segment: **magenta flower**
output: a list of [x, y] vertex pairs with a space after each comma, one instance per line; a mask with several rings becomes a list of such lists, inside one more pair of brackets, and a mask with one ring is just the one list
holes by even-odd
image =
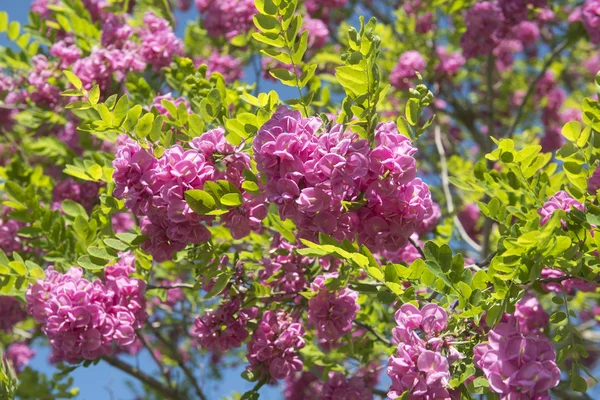
[[489, 342], [476, 345], [474, 349], [474, 361], [476, 366], [483, 370], [484, 376], [489, 380], [489, 387], [493, 392], [498, 393], [504, 398], [520, 397], [535, 398], [545, 398], [548, 394], [548, 390], [559, 384], [561, 373], [556, 364], [556, 356], [553, 346], [545, 336], [537, 335], [526, 335], [520, 331], [514, 318], [510, 318], [508, 322], [502, 322], [489, 332], [488, 337]]
[[389, 78], [390, 82], [396, 89], [403, 90], [408, 89], [413, 81], [417, 78], [415, 72], [423, 72], [426, 66], [426, 61], [417, 50], [411, 50], [403, 53], [395, 66], [392, 70]]
[[42, 332], [49, 338], [52, 349], [52, 360], [73, 363], [86, 359], [93, 360], [104, 354], [111, 354], [113, 342], [121, 348], [126, 348], [136, 340], [135, 330], [139, 329], [147, 317], [145, 310], [145, 283], [141, 280], [129, 278], [129, 274], [135, 270], [134, 263], [135, 259], [130, 255], [124, 254], [117, 263], [106, 268], [104, 281], [97, 280], [89, 281], [83, 277], [83, 270], [74, 267], [63, 275], [50, 268], [46, 272], [46, 278], [29, 287], [26, 294], [28, 304], [27, 309], [34, 319], [42, 325]]
[[[559, 191], [554, 195], [550, 197], [538, 211], [541, 218], [540, 223], [542, 226], [546, 224], [556, 210], [570, 211], [572, 207], [580, 211], [584, 211], [584, 205], [575, 199], [570, 196], [566, 191]], [[566, 224], [562, 221], [563, 226]]]
[[166, 20], [158, 17], [153, 12], [147, 12], [144, 16], [144, 25], [139, 35], [141, 40], [140, 55], [145, 62], [157, 69], [170, 65], [174, 57], [182, 55], [183, 51], [183, 44], [179, 38], [174, 33], [172, 28]]
[[209, 36], [216, 38], [225, 36], [228, 40], [240, 34], [244, 34], [250, 31], [253, 27], [253, 16], [257, 11], [252, 0], [195, 0], [196, 7], [200, 13], [204, 14], [203, 23], [205, 28], [208, 32]]
[[472, 8], [467, 11], [465, 15], [465, 21], [467, 28], [461, 39], [461, 44], [464, 56], [470, 58], [488, 54], [495, 48], [501, 38], [500, 30], [504, 22], [504, 16], [499, 6], [493, 2], [484, 1], [475, 3]]
[[35, 355], [36, 353], [35, 349], [30, 348], [28, 344], [24, 342], [19, 342], [10, 344], [4, 356], [5, 360], [9, 361], [11, 363], [17, 374], [21, 372], [23, 369]]
[[340, 399], [351, 400], [366, 400], [373, 399], [372, 391], [366, 386], [364, 380], [360, 377], [355, 376], [347, 380], [341, 372], [329, 372], [329, 380], [323, 385], [320, 399], [325, 400], [336, 400]]
[[592, 43], [599, 44], [600, 42], [600, 0], [586, 0], [583, 4], [581, 11], [581, 16], [586, 30], [591, 39]]
[[13, 297], [9, 296], [0, 296], [0, 330], [8, 333], [12, 332], [13, 327], [19, 322], [23, 320], [27, 317], [27, 313], [25, 312], [23, 303], [22, 303]]
[[319, 338], [331, 341], [339, 339], [351, 331], [353, 321], [361, 307], [357, 304], [358, 294], [356, 291], [346, 288], [336, 291], [332, 291], [326, 288], [325, 283], [328, 278], [335, 278], [338, 274], [329, 274], [317, 276], [311, 285], [311, 290], [317, 294], [309, 300], [309, 307], [308, 316], [309, 322], [315, 326], [317, 330], [317, 334]]
[[303, 364], [298, 355], [298, 351], [305, 346], [303, 327], [283, 311], [265, 311], [248, 345], [248, 351], [247, 358], [250, 364], [247, 368], [258, 374], [262, 378], [273, 379], [284, 379], [296, 372], [301, 372]]
[[518, 322], [520, 331], [524, 334], [540, 333], [545, 329], [549, 322], [549, 315], [544, 310], [538, 300], [534, 297], [530, 296], [526, 296], [516, 304], [514, 316]]
[[231, 349], [240, 347], [249, 335], [246, 326], [247, 321], [256, 318], [258, 311], [255, 307], [249, 308], [240, 308], [241, 302], [238, 298], [222, 303], [217, 309], [206, 311], [202, 317], [196, 318], [194, 325], [189, 334], [198, 339], [201, 346], [211, 351], [224, 352]]

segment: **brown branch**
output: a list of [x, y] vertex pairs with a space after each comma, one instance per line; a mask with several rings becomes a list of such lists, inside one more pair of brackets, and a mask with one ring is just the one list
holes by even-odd
[[357, 320], [354, 320], [353, 323], [357, 326], [366, 330], [372, 334], [380, 341], [386, 345], [388, 346], [392, 346], [393, 345], [389, 340], [382, 336], [377, 332], [370, 326], [369, 325]]
[[139, 380], [163, 395], [167, 399], [178, 400], [180, 397], [177, 391], [170, 388], [154, 378], [135, 367], [113, 356], [103, 355], [102, 359], [114, 367]]
[[423, 259], [425, 259], [426, 258], [424, 253], [421, 247], [410, 237], [409, 236], [408, 240], [417, 250]]
[[163, 344], [169, 348], [174, 358], [185, 375], [194, 388], [197, 395], [201, 400], [207, 400], [207, 399], [193, 374], [179, 355], [177, 350], [160, 332], [160, 331], [150, 324], [150, 328], [154, 334]]
[[533, 93], [534, 90], [538, 83], [544, 75], [551, 65], [555, 58], [559, 56], [560, 54], [570, 43], [568, 39], [566, 39], [553, 50], [549, 58], [547, 59], [542, 68], [528, 89], [518, 108], [516, 116], [508, 132], [507, 137], [512, 138], [517, 127], [523, 114], [525, 106]]

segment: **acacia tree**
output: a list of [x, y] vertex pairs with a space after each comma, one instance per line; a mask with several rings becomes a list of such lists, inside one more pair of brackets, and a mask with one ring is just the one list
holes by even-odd
[[[599, 203], [600, 105], [594, 92], [600, 90], [600, 53], [600, 2], [525, 0], [470, 1], [244, 0], [195, 0], [201, 18], [187, 24], [183, 40], [175, 35], [172, 8], [189, 9], [191, 0], [34, 0], [26, 26], [0, 12], [0, 29], [15, 45], [0, 50], [0, 107], [2, 207], [0, 227], [0, 339], [5, 351], [0, 373], [1, 398], [70, 398], [78, 395], [70, 371], [106, 362], [141, 383], [144, 399], [207, 399], [204, 379], [219, 379], [221, 369], [235, 362], [248, 365], [241, 377], [255, 384], [253, 390], [229, 398], [258, 399], [263, 385], [281, 385], [284, 399], [511, 399], [590, 398], [598, 350], [600, 211]], [[35, 353], [33, 346], [49, 346], [56, 372], [51, 378], [26, 366]], [[137, 368], [121, 355], [147, 353], [155, 363]]]

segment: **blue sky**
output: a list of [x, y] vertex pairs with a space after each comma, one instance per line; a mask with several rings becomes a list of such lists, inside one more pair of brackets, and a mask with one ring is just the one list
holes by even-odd
[[[128, 388], [127, 381], [134, 382], [127, 375], [101, 361], [98, 365], [87, 368], [80, 367], [70, 374], [74, 379], [76, 385], [80, 390], [80, 394], [77, 399], [86, 400], [132, 400], [136, 397]], [[218, 399], [235, 391], [244, 392], [252, 388], [252, 384], [241, 379], [240, 375], [244, 368], [244, 364], [237, 368], [221, 371], [224, 377], [223, 381], [204, 385], [203, 389], [210, 400]], [[17, 20], [23, 24], [27, 23], [27, 17], [31, 0], [20, 1], [0, 0], [0, 11], [8, 11], [10, 21]], [[45, 347], [36, 347], [37, 354], [31, 362], [29, 366], [50, 376], [55, 370], [48, 362], [49, 350]], [[140, 366], [148, 372], [155, 373], [154, 362], [147, 353], [143, 352], [138, 357], [129, 356], [124, 358], [129, 363]], [[177, 13], [177, 20], [180, 22], [176, 33], [181, 37], [187, 20], [197, 18], [197, 12], [192, 8], [188, 13]], [[262, 387], [261, 392], [261, 400], [277, 400], [282, 398], [279, 389], [270, 387]], [[0, 34], [0, 46], [5, 46], [8, 42], [4, 34]], [[275, 88], [279, 91], [280, 87], [273, 84], [264, 85], [267, 90]], [[250, 69], [245, 75], [250, 78], [254, 76]], [[146, 366], [152, 366], [149, 371]], [[112, 399], [110, 395], [111, 391], [113, 395]]]

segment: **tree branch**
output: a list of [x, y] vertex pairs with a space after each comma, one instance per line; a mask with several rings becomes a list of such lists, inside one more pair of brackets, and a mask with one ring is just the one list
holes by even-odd
[[426, 258], [424, 253], [420, 246], [410, 237], [409, 236], [408, 240], [416, 249], [419, 253], [424, 260]]
[[517, 111], [517, 114], [508, 132], [507, 137], [512, 138], [521, 118], [524, 111], [524, 108], [538, 83], [549, 68], [556, 57], [558, 57], [560, 54], [570, 43], [568, 39], [565, 39], [560, 45], [555, 48], [532, 83], [529, 87]]
[[167, 399], [177, 400], [180, 399], [178, 392], [168, 387], [159, 381], [143, 372], [137, 368], [124, 362], [116, 357], [105, 355], [101, 357], [106, 362], [116, 368], [139, 380], [160, 393]]
[[147, 290], [151, 290], [162, 289], [166, 290], [175, 289], [193, 289], [196, 287], [195, 286], [191, 284], [179, 283], [181, 284], [163, 285], [147, 285]]
[[[450, 192], [448, 172], [446, 157], [441, 138], [441, 130], [438, 124], [434, 129], [436, 146], [440, 157], [441, 173], [442, 183], [444, 194], [446, 198], [447, 209], [449, 214], [452, 215], [455, 210], [451, 192]], [[476, 252], [481, 252], [481, 247], [475, 241], [470, 238], [456, 214], [453, 221], [458, 230], [459, 233], [465, 242], [471, 246]]]
[[191, 371], [184, 362], [179, 355], [176, 348], [165, 338], [162, 335], [155, 327], [150, 324], [150, 328], [154, 334], [163, 344], [169, 348], [174, 358], [177, 362], [179, 366], [186, 376], [190, 384], [192, 384], [197, 395], [201, 400], [207, 400], [207, 399], [199, 385], [197, 380]]
[[370, 326], [369, 325], [357, 320], [352, 321], [355, 325], [368, 331], [372, 334], [380, 341], [386, 345], [388, 346], [392, 346], [393, 345], [389, 340], [382, 336], [377, 332]]

